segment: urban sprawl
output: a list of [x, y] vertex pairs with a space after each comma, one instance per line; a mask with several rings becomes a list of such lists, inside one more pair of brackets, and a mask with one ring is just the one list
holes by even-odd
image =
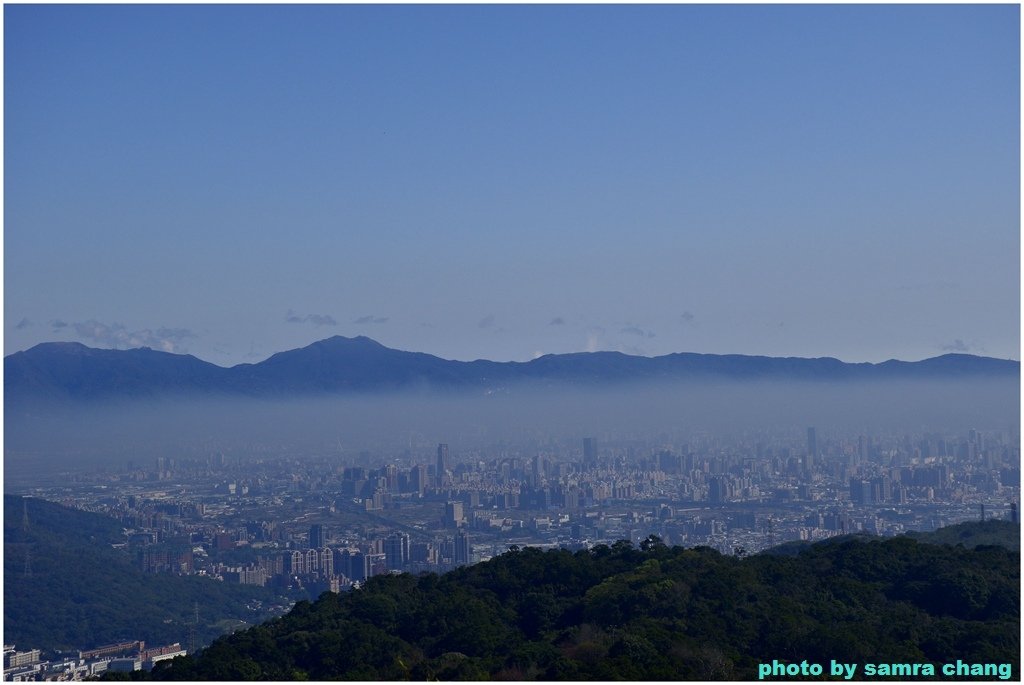
[[[123, 546], [141, 570], [154, 573], [205, 575], [225, 582], [266, 586], [294, 598], [351, 590], [376, 574], [440, 572], [485, 560], [516, 546], [581, 550], [625, 540], [638, 545], [653, 535], [668, 545], [708, 546], [726, 554], [749, 555], [789, 541], [813, 541], [861, 531], [887, 536], [985, 518], [1016, 519], [1020, 488], [1019, 434], [970, 430], [965, 435], [820, 436], [814, 427], [785, 438], [723, 439], [708, 436], [673, 445], [655, 445], [641, 439], [582, 438], [527, 452], [506, 447], [455, 451], [447, 444], [414, 449], [384, 460], [373, 455], [241, 457], [214, 453], [202, 458], [159, 457], [146, 468], [130, 462], [121, 468], [63, 474], [59, 484], [23, 488], [21, 493], [116, 518], [124, 528]], [[57, 654], [46, 662], [39, 650], [5, 645], [5, 680], [77, 680], [110, 670], [138, 670], [189, 651], [197, 645], [148, 647], [138, 640], [112, 645], [83, 645], [81, 651]], [[291, 605], [284, 601], [274, 610], [283, 614]]]

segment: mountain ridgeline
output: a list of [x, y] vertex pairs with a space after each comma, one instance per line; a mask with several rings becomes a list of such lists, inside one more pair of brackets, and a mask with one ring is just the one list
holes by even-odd
[[[1000, 546], [963, 547], [919, 542], [907, 537], [885, 539], [853, 537], [810, 546], [793, 555], [724, 556], [708, 548], [667, 547], [652, 535], [637, 548], [625, 541], [581, 551], [516, 549], [486, 562], [438, 576], [387, 575], [371, 578], [362, 589], [342, 594], [324, 593], [316, 602], [299, 602], [287, 616], [217, 640], [202, 653], [159, 665], [148, 678], [182, 680], [486, 680], [755, 680], [759, 665], [772, 662], [829, 664], [831, 659], [865, 668], [865, 664], [999, 664], [1010, 679], [1020, 679], [1020, 620], [1019, 552]], [[1020, 527], [1005, 521], [962, 526], [957, 537], [971, 526], [985, 526], [985, 535], [1019, 540]]]
[[366, 337], [348, 338], [336, 336], [299, 349], [278, 353], [259, 363], [224, 368], [188, 355], [173, 354], [145, 348], [125, 350], [96, 349], [77, 343], [44, 343], [4, 358], [5, 401], [10, 405], [172, 397], [244, 397], [276, 399], [412, 389], [500, 392], [522, 383], [547, 387], [598, 387], [627, 382], [677, 382], [710, 380], [863, 381], [902, 379], [951, 380], [966, 378], [1019, 378], [1019, 362], [961, 354], [949, 354], [916, 362], [846, 363], [833, 358], [778, 358], [758, 356], [678, 353], [657, 357], [642, 357], [613, 352], [549, 354], [527, 362], [453, 361], [426, 354], [390, 349]]

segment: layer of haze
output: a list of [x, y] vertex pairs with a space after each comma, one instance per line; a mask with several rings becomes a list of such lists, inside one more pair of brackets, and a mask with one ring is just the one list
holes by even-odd
[[772, 441], [791, 438], [803, 445], [806, 427], [815, 425], [820, 439], [855, 439], [859, 435], [920, 435], [963, 436], [970, 428], [1019, 436], [1020, 406], [1018, 382], [1011, 380], [973, 380], [952, 382], [919, 381], [859, 383], [736, 383], [629, 386], [597, 391], [515, 388], [503, 396], [399, 394], [284, 402], [230, 401], [137, 403], [95, 407], [57, 415], [7, 418], [5, 440], [5, 476], [16, 481], [26, 475], [76, 467], [120, 469], [129, 462], [151, 470], [154, 457], [205, 459], [219, 453], [243, 460], [289, 457], [326, 457], [350, 464], [364, 460], [376, 467], [389, 461], [432, 463], [437, 443], [446, 442], [458, 459], [476, 453], [495, 459], [502, 451], [527, 457], [540, 452], [562, 459], [578, 459], [583, 436], [596, 436], [604, 446], [627, 441], [638, 446], [679, 448], [697, 437], [712, 437], [728, 442], [740, 439]]
[[847, 361], [915, 360], [953, 351], [1019, 359], [1020, 7], [1012, 5], [540, 6], [5, 5], [4, 10], [5, 355], [47, 340], [77, 340], [96, 347], [150, 347], [189, 353], [228, 367], [334, 335], [367, 335], [389, 346], [458, 359], [525, 360], [542, 353], [605, 349], [652, 355], [681, 351], [837, 358]]

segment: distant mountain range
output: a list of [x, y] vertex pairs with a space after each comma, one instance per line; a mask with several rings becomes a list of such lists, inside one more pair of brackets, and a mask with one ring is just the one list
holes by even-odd
[[527, 362], [453, 361], [426, 354], [390, 349], [367, 337], [346, 338], [337, 335], [302, 348], [278, 353], [259, 363], [224, 368], [188, 355], [175, 354], [144, 348], [125, 350], [97, 349], [73, 342], [44, 343], [4, 358], [4, 390], [7, 407], [25, 402], [76, 402], [167, 397], [233, 397], [278, 398], [407, 389], [502, 391], [521, 383], [548, 386], [593, 387], [633, 381], [761, 380], [838, 381], [899, 379], [956, 379], [984, 377], [1019, 378], [1020, 364], [1016, 361], [961, 354], [949, 354], [916, 362], [848, 363], [832, 358], [781, 358], [758, 356], [678, 353], [655, 357], [632, 356], [616, 352], [549, 354]]

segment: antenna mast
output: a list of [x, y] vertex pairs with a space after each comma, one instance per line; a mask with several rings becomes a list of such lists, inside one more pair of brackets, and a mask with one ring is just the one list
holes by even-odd
[[22, 532], [26, 534], [24, 567], [23, 576], [26, 578], [32, 578], [31, 557], [30, 553], [31, 549], [31, 542], [27, 542], [27, 536], [30, 530], [29, 518], [27, 505], [28, 501], [28, 497], [23, 497]]
[[194, 616], [189, 628], [189, 654], [194, 655], [197, 649], [199, 619], [198, 602], [194, 602]]

